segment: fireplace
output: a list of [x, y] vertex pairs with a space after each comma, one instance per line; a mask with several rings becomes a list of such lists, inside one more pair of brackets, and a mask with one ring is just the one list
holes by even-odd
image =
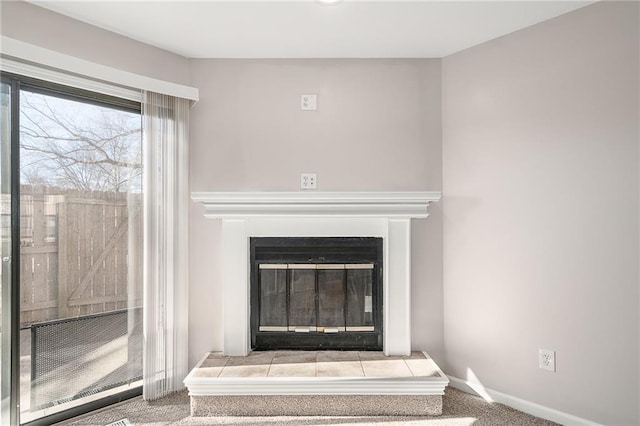
[[250, 298], [251, 349], [256, 350], [287, 349], [313, 349], [383, 350], [382, 325], [382, 250], [383, 242], [381, 238], [351, 237], [252, 237], [250, 241], [250, 265], [251, 269]]
[[[205, 218], [221, 219], [221, 238], [218, 244], [222, 258], [222, 293], [211, 297], [223, 297], [223, 320], [221, 324], [223, 354], [233, 356], [246, 356], [252, 349], [251, 325], [250, 239], [263, 237], [276, 238], [342, 237], [351, 238], [369, 237], [381, 239], [383, 261], [377, 275], [382, 277], [377, 284], [381, 295], [383, 310], [378, 313], [380, 335], [384, 355], [409, 355], [411, 351], [411, 220], [428, 218], [427, 205], [440, 199], [440, 193], [427, 191], [407, 192], [351, 192], [297, 191], [293, 192], [193, 192], [192, 199], [203, 204]], [[316, 328], [316, 335], [336, 340], [341, 333], [319, 333]], [[308, 263], [320, 265], [326, 262], [317, 261]], [[358, 335], [368, 333], [362, 330]]]

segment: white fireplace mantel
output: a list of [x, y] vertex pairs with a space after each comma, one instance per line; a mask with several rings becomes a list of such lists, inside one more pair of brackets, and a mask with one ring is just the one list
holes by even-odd
[[194, 201], [203, 203], [205, 208], [204, 216], [210, 218], [267, 217], [273, 216], [336, 217], [376, 217], [399, 218], [425, 218], [429, 215], [427, 210], [429, 203], [440, 200], [441, 192], [425, 191], [399, 192], [338, 192], [301, 191], [297, 192], [194, 192], [190, 195]]
[[411, 280], [411, 243], [410, 220], [428, 217], [428, 207], [430, 203], [440, 200], [441, 192], [427, 191], [397, 192], [342, 192], [301, 191], [297, 192], [192, 192], [191, 199], [204, 205], [204, 217], [222, 220], [223, 292], [224, 345], [223, 352], [227, 355], [245, 356], [250, 350], [249, 249], [249, 237], [339, 237], [348, 236], [379, 237], [383, 239], [383, 312], [383, 348], [386, 355], [409, 355], [411, 348], [410, 300]]

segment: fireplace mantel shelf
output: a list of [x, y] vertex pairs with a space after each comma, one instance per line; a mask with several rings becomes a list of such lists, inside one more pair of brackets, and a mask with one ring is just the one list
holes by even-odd
[[425, 218], [429, 215], [428, 208], [429, 203], [439, 201], [442, 193], [433, 191], [351, 192], [296, 191], [289, 192], [191, 192], [192, 200], [204, 204], [204, 216], [208, 218], [220, 218], [224, 219], [258, 217], [375, 217], [398, 218]]

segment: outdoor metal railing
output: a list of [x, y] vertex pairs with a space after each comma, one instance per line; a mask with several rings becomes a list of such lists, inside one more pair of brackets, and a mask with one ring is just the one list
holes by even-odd
[[31, 324], [31, 382], [30, 393], [31, 411], [57, 405], [142, 379], [142, 307]]

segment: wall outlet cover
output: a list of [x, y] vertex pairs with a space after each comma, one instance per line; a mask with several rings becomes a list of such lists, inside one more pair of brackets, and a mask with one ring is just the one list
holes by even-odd
[[556, 354], [554, 350], [539, 349], [539, 368], [549, 371], [554, 372], [556, 371]]
[[317, 177], [315, 173], [302, 173], [301, 176], [301, 189], [309, 190], [310, 189], [317, 189]]

